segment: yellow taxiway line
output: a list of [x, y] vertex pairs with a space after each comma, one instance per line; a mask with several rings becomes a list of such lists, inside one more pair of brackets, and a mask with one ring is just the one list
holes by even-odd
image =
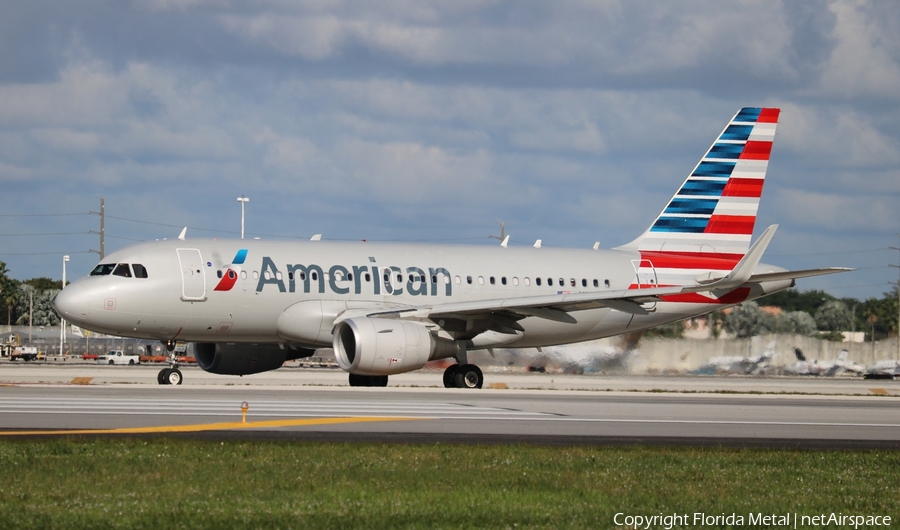
[[0, 431], [0, 436], [70, 435], [105, 434], [140, 434], [185, 433], [224, 430], [306, 426], [329, 425], [370, 422], [377, 422], [400, 421], [428, 419], [419, 417], [337, 417], [333, 418], [316, 418], [273, 420], [252, 422], [233, 422], [204, 424], [104, 429], [81, 429], [71, 430], [67, 429], [51, 430], [15, 431]]

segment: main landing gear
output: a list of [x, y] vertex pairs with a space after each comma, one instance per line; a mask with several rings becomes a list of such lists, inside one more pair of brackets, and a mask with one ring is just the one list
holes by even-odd
[[443, 374], [443, 381], [445, 388], [482, 388], [484, 380], [483, 372], [475, 365], [471, 364], [456, 364], [448, 367]]

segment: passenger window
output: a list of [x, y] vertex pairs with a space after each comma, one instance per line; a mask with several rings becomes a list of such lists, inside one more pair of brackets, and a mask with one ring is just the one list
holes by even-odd
[[311, 280], [316, 281], [318, 281], [318, 275], [316, 271], [314, 271], [310, 273]]
[[368, 273], [366, 273], [365, 276], [365, 280], [366, 282], [370, 282], [371, 280], [371, 275]]
[[609, 288], [611, 284], [610, 285], [610, 280], [606, 279], [605, 278], [604, 283], [605, 287]]
[[462, 284], [461, 283], [461, 279], [459, 275], [456, 275], [455, 278], [455, 283], [458, 285]]
[[217, 277], [221, 279], [223, 276], [223, 272], [220, 270], [218, 270], [217, 273]]
[[478, 280], [479, 285], [484, 285], [484, 277], [479, 275]]
[[537, 277], [535, 280], [535, 282], [537, 286], [541, 286], [542, 281], [540, 277]]
[[505, 277], [501, 277], [501, 281], [502, 285], [507, 285], [507, 278]]
[[134, 276], [137, 278], [141, 278], [145, 279], [149, 277], [146, 269], [143, 265], [139, 264], [134, 264], [132, 265], [134, 272]]
[[587, 287], [587, 281], [586, 279], [582, 279], [582, 285], [583, 287]]
[[[228, 271], [228, 278], [232, 280], [236, 279], [237, 276], [236, 275], [235, 271], [234, 271], [230, 269]], [[279, 275], [281, 274], [280, 272]]]
[[548, 278], [547, 281], [547, 285], [552, 287], [553, 286], [553, 282], [552, 278]]
[[254, 270], [252, 275], [254, 280], [258, 280], [259, 278], [259, 272]]
[[496, 283], [495, 277], [491, 276], [489, 280], [491, 285], [495, 285]]
[[121, 263], [123, 264], [118, 264], [113, 272], [113, 275], [130, 278], [132, 275], [128, 264]]
[[525, 277], [524, 280], [524, 282], [526, 286], [530, 286], [530, 279], [529, 277]]
[[468, 282], [466, 283], [471, 285], [473, 283], [472, 276], [467, 276], [466, 281]]
[[565, 282], [563, 278], [559, 278], [559, 286], [564, 286], [565, 284]]
[[517, 277], [513, 277], [512, 281], [514, 286], [518, 286], [519, 285], [519, 281]]
[[240, 274], [240, 276], [242, 280], [246, 280], [247, 278], [247, 272], [245, 271], [241, 271]]

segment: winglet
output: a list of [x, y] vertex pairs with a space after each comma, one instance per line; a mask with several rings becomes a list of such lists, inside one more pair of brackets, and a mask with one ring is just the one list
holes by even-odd
[[541, 239], [537, 239], [533, 246], [535, 248], [541, 248], [542, 246], [542, 241]]
[[508, 234], [501, 243], [500, 247], [501, 246], [503, 248], [507, 248], [510, 237]]
[[311, 237], [311, 241], [320, 241], [322, 238], [322, 234], [316, 234]]
[[185, 240], [186, 236], [187, 227], [184, 227], [179, 236], [178, 237], [179, 240]]
[[769, 226], [756, 242], [752, 246], [729, 274], [722, 278], [706, 285], [707, 288], [714, 289], [722, 289], [739, 287], [751, 278], [778, 226], [777, 224]]

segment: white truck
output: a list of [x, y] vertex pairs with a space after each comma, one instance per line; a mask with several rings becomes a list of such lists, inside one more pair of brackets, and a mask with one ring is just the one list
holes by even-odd
[[119, 364], [126, 365], [135, 365], [140, 363], [140, 359], [139, 355], [133, 354], [127, 354], [120, 350], [111, 350], [97, 357], [97, 364], [102, 364], [115, 365]]
[[15, 361], [21, 359], [27, 362], [29, 361], [44, 360], [44, 354], [35, 347], [21, 346], [17, 346], [10, 355], [10, 360]]

